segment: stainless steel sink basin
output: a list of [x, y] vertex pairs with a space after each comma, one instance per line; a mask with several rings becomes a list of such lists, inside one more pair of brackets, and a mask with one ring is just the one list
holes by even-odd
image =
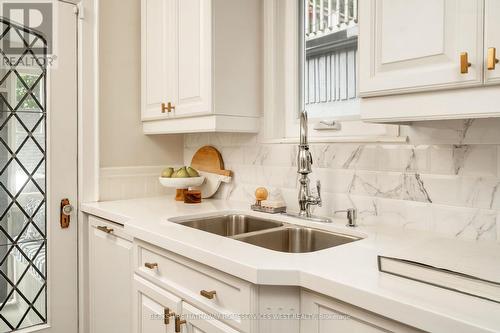
[[255, 217], [242, 214], [226, 214], [226, 215], [198, 218], [178, 223], [180, 224], [189, 227], [215, 234], [227, 237], [229, 237], [241, 234], [264, 230], [272, 228], [276, 228], [282, 226], [283, 224], [279, 222]]
[[251, 235], [238, 237], [238, 240], [261, 247], [276, 251], [292, 253], [302, 253], [313, 252], [337, 246], [359, 240], [357, 237], [326, 232], [314, 229], [299, 227], [285, 227], [280, 229]]
[[304, 253], [313, 252], [333, 247], [360, 240], [358, 237], [298, 226], [269, 219], [261, 218], [243, 214], [226, 213], [220, 215], [177, 220], [176, 222], [181, 225], [229, 238], [271, 250], [289, 253]]

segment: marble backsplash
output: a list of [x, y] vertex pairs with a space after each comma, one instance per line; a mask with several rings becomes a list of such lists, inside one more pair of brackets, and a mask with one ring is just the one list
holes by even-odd
[[[401, 135], [408, 137], [408, 144], [354, 143], [326, 143], [310, 144], [315, 165], [310, 181], [322, 180], [323, 207], [314, 209], [316, 214], [332, 216], [333, 211], [354, 207], [359, 210], [359, 224], [383, 223], [413, 229], [425, 230], [463, 239], [479, 241], [500, 241], [500, 120], [422, 122], [415, 126], [401, 126]], [[292, 211], [297, 209], [296, 144], [265, 144], [258, 135], [242, 134], [187, 134], [184, 141], [184, 152], [185, 164], [189, 163], [196, 149], [207, 144], [215, 146], [222, 152], [227, 169], [234, 170], [234, 181], [220, 190], [216, 196], [233, 200], [252, 202], [255, 187], [266, 186], [274, 197], [282, 197]]]

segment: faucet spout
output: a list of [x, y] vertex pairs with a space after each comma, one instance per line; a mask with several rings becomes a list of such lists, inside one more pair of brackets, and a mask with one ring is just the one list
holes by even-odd
[[300, 146], [308, 146], [308, 118], [307, 113], [304, 109], [300, 114]]
[[[300, 113], [300, 141], [297, 159], [298, 174], [302, 175], [306, 175], [312, 173], [312, 166], [313, 162], [311, 152], [309, 151], [308, 138], [308, 120], [307, 113], [305, 110]], [[301, 186], [301, 189], [304, 190], [304, 186]]]

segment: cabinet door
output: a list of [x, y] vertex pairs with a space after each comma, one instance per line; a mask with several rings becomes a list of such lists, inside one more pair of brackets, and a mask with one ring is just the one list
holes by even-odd
[[[500, 19], [499, 21], [500, 13], [500, 0], [485, 0], [485, 41], [484, 45], [485, 49], [485, 64], [488, 64], [489, 53], [494, 48], [496, 55], [495, 59], [500, 59]], [[485, 65], [485, 80], [486, 84], [500, 84], [500, 63], [494, 63], [494, 69], [488, 69], [488, 65]]]
[[102, 231], [91, 225], [89, 231], [89, 279], [90, 301], [90, 329], [91, 333], [127, 333], [131, 332], [131, 298], [132, 244], [130, 241], [109, 233]]
[[176, 0], [175, 3], [177, 16], [175, 18], [175, 23], [176, 27], [174, 41], [171, 47], [175, 48], [176, 52], [176, 61], [172, 74], [167, 74], [175, 79], [173, 86], [174, 100], [171, 102], [175, 104], [174, 116], [183, 116], [198, 113], [207, 113], [211, 112], [211, 69], [212, 56], [211, 52], [212, 38], [212, 0]]
[[166, 103], [173, 99], [172, 86], [174, 81], [172, 75], [175, 58], [172, 37], [173, 39], [175, 27], [174, 22], [175, 15], [173, 10], [176, 0], [142, 0], [141, 5], [141, 87], [142, 120], [162, 118], [168, 115], [162, 112], [162, 103]]
[[181, 299], [176, 296], [137, 276], [134, 276], [134, 323], [133, 327], [135, 328], [134, 333], [175, 333], [175, 316], [181, 312]]
[[209, 317], [209, 315], [194, 307], [184, 302], [183, 301], [182, 308], [182, 318], [187, 322], [181, 325], [181, 332], [184, 333], [237, 333], [239, 332], [217, 320]]
[[363, 333], [385, 333], [389, 332], [408, 333], [415, 333], [420, 331], [410, 327], [363, 310], [329, 298], [320, 296], [307, 291], [302, 291], [301, 298], [301, 312], [303, 316], [301, 319], [301, 332], [336, 333], [350, 332]]
[[[482, 84], [483, 70], [483, 0], [359, 0], [360, 40], [359, 48], [360, 58], [360, 96], [371, 96], [473, 86]], [[471, 66], [467, 68], [468, 73], [461, 73], [461, 52], [466, 52]]]

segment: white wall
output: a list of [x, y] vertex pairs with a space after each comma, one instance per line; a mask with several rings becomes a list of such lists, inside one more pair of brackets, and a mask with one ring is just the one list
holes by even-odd
[[[142, 132], [140, 113], [140, 0], [101, 0], [99, 9], [100, 17], [99, 41], [100, 73], [100, 160], [101, 176], [100, 182], [101, 200], [118, 199], [133, 196], [157, 195], [161, 189], [150, 182], [162, 166], [181, 164], [183, 156], [183, 135], [146, 136]], [[127, 187], [135, 189], [128, 192]], [[110, 184], [110, 178], [116, 181]], [[147, 181], [141, 181], [146, 176]], [[137, 185], [143, 185], [138, 190]], [[149, 186], [144, 185], [148, 181]]]

